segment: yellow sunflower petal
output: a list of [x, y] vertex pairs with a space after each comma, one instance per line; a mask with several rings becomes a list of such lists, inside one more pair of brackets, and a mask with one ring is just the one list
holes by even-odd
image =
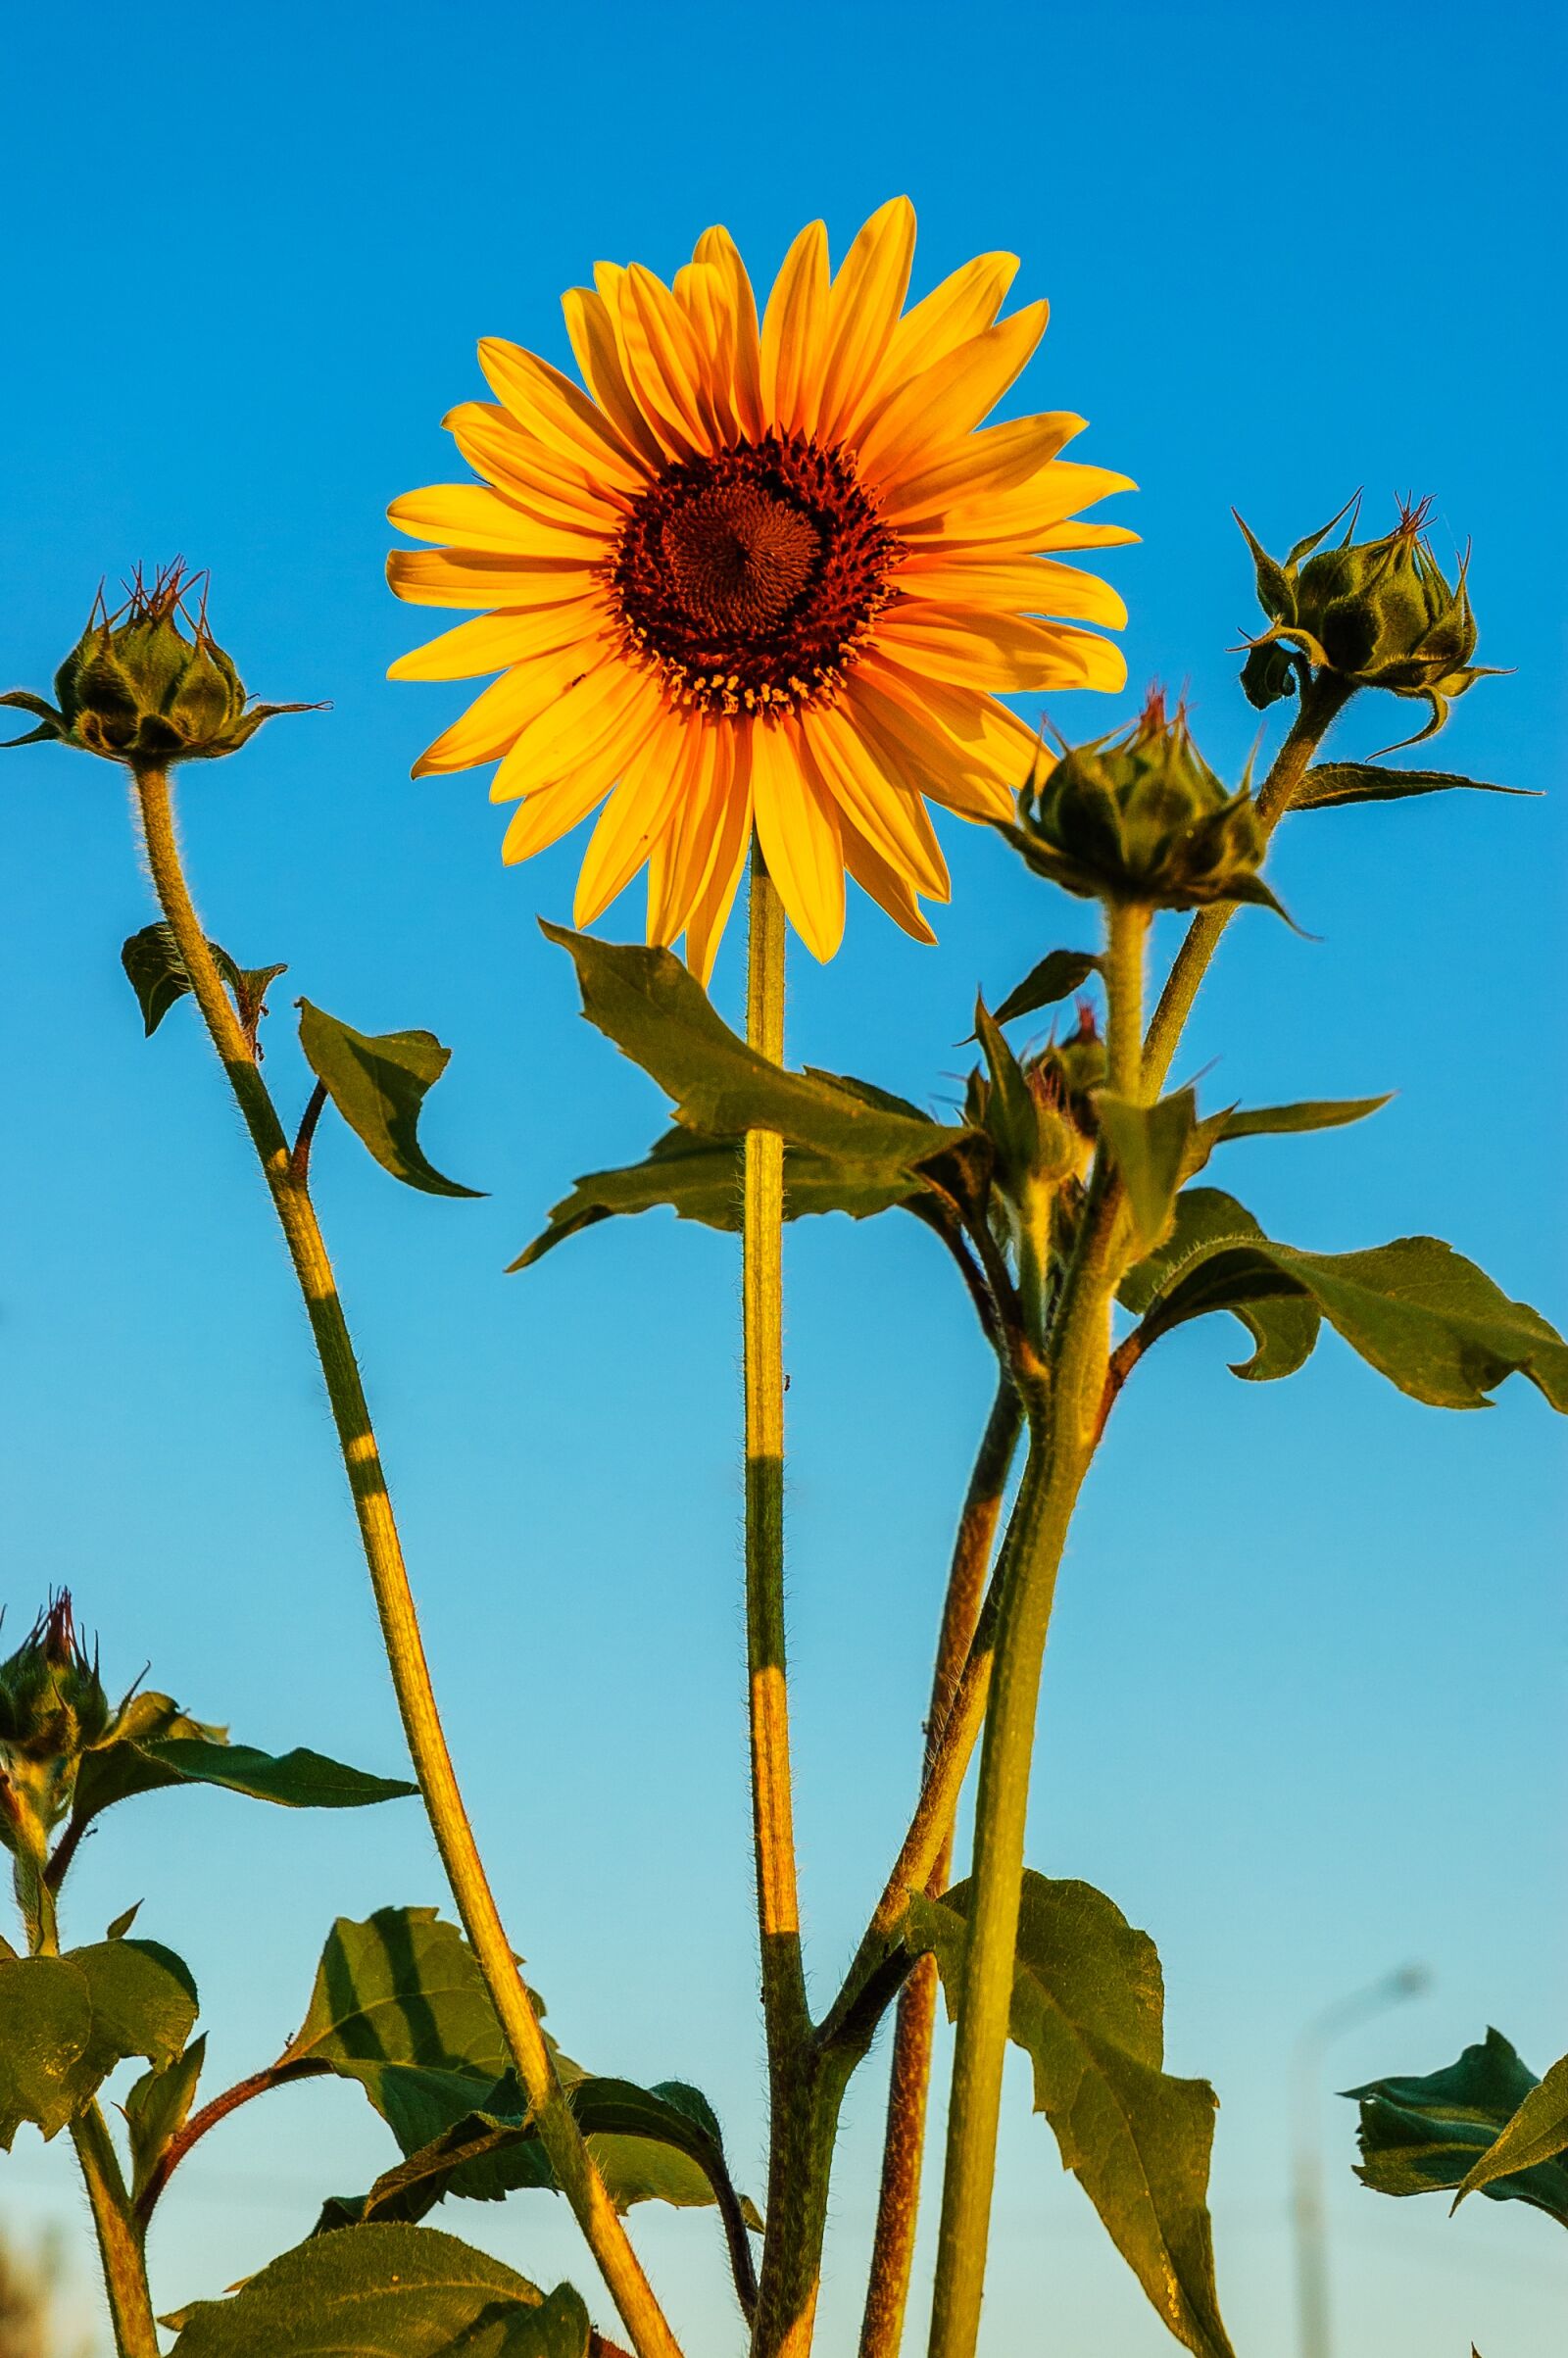
[[575, 892], [572, 922], [580, 929], [594, 922], [646, 863], [667, 828], [683, 796], [688, 792], [699, 752], [700, 729], [664, 712], [624, 765], [620, 779], [603, 810], [584, 855]]
[[939, 543], [934, 550], [912, 554], [899, 568], [898, 585], [905, 598], [916, 605], [927, 600], [946, 605], [1061, 616], [1119, 627], [1127, 622], [1125, 604], [1112, 586], [1077, 568], [1032, 555], [994, 558], [982, 553], [956, 557]]
[[387, 670], [388, 679], [439, 681], [473, 677], [509, 667], [533, 658], [596, 639], [606, 617], [602, 602], [597, 597], [572, 600], [520, 613], [496, 612], [460, 624], [399, 658]]
[[908, 787], [968, 818], [989, 818], [1010, 814], [1012, 798], [1001, 786], [980, 749], [959, 743], [940, 719], [941, 688], [904, 680], [887, 665], [858, 664], [845, 700], [846, 711], [889, 776], [905, 779]]
[[975, 336], [905, 384], [862, 437], [857, 456], [861, 472], [876, 484], [896, 475], [910, 458], [975, 427], [1015, 380], [1039, 344], [1049, 319], [1049, 305], [1040, 300]]
[[715, 724], [697, 714], [684, 718], [689, 740], [689, 761], [683, 794], [662, 833], [655, 840], [649, 863], [647, 939], [651, 945], [668, 946], [681, 936], [688, 913], [713, 866], [734, 772], [734, 751], [739, 731], [727, 724]]
[[770, 295], [761, 326], [761, 385], [764, 408], [770, 422], [786, 433], [801, 425], [808, 405], [816, 391], [829, 296], [828, 252], [825, 224], [817, 220], [800, 233], [786, 256]]
[[694, 261], [676, 271], [672, 293], [690, 324], [701, 368], [700, 402], [704, 418], [711, 433], [711, 449], [726, 448], [745, 436], [736, 396], [735, 324], [726, 284], [716, 265]]
[[599, 405], [629, 446], [633, 447], [652, 469], [662, 466], [664, 455], [640, 407], [622, 367], [613, 319], [603, 296], [595, 290], [579, 287], [568, 290], [562, 300], [569, 341], [584, 380]]
[[934, 946], [938, 937], [920, 910], [916, 897], [902, 874], [885, 860], [881, 854], [841, 813], [841, 829], [844, 860], [848, 872], [902, 929], [923, 945]]
[[496, 760], [594, 659], [592, 647], [577, 646], [530, 662], [510, 671], [482, 692], [458, 720], [429, 746], [414, 766], [413, 776], [458, 770]]
[[548, 452], [535, 438], [525, 435], [499, 405], [472, 402], [460, 405], [442, 420], [470, 466], [502, 495], [538, 518], [573, 531], [613, 532], [623, 519], [626, 502], [589, 484], [586, 478]]
[[554, 844], [574, 827], [608, 794], [660, 717], [657, 706], [646, 703], [627, 710], [605, 731], [592, 750], [574, 761], [570, 775], [546, 788], [530, 792], [509, 823], [503, 842], [502, 857], [505, 863], [515, 864]]
[[607, 648], [589, 665], [579, 662], [576, 671], [519, 732], [507, 751], [490, 788], [491, 802], [503, 803], [556, 784], [579, 763], [588, 760], [630, 712], [644, 712], [651, 716], [662, 709], [658, 693], [646, 674], [628, 667], [618, 649]]
[[1005, 544], [1036, 551], [1044, 545], [1044, 534], [1078, 510], [1115, 492], [1136, 488], [1131, 479], [1107, 469], [1054, 460], [1024, 485], [948, 509], [941, 527], [954, 544]]
[[949, 897], [950, 881], [946, 862], [919, 794], [889, 774], [846, 712], [838, 708], [802, 716], [802, 736], [821, 778], [837, 802], [842, 822], [853, 825], [888, 864], [903, 874], [913, 889], [943, 902]]
[[935, 677], [1002, 694], [1082, 686], [1120, 687], [1125, 681], [1125, 660], [1113, 643], [1070, 626], [1017, 616], [909, 603], [884, 616], [878, 639], [883, 651]]
[[477, 347], [481, 368], [499, 400], [522, 425], [575, 464], [585, 467], [591, 478], [635, 494], [646, 486], [650, 466], [577, 385], [536, 356], [501, 338], [484, 338]]
[[814, 956], [824, 962], [834, 955], [842, 939], [844, 920], [844, 873], [836, 806], [803, 754], [798, 723], [787, 717], [753, 724], [752, 768], [755, 820], [760, 847], [795, 928]]
[[971, 433], [939, 453], [911, 461], [907, 468], [883, 479], [881, 506], [890, 523], [898, 530], [924, 516], [948, 512], [1029, 482], [1086, 423], [1072, 413], [1050, 413], [1008, 421]]
[[907, 292], [915, 236], [915, 216], [907, 197], [899, 197], [885, 205], [863, 225], [836, 273], [830, 292], [820, 391], [813, 411], [803, 420], [825, 441], [833, 444], [846, 438], [847, 421], [858, 415], [891, 339]]
[[712, 266], [723, 289], [733, 336], [736, 404], [742, 431], [755, 441], [764, 432], [766, 421], [761, 393], [760, 339], [755, 296], [745, 266], [727, 230], [716, 225], [702, 233], [694, 251], [694, 262]]
[[710, 979], [718, 944], [731, 910], [752, 837], [753, 811], [751, 768], [752, 739], [746, 730], [737, 733], [728, 787], [716, 815], [708, 873], [685, 918], [686, 962], [706, 989]]
[[876, 406], [905, 382], [995, 323], [1018, 269], [1018, 258], [999, 251], [981, 256], [953, 272], [899, 320], [868, 394], [864, 422], [869, 424]]
[[389, 553], [386, 567], [389, 584], [395, 594], [413, 604], [462, 608], [496, 607], [524, 608], [588, 594], [597, 579], [587, 564], [569, 560], [529, 560], [460, 549], [396, 550]]
[[673, 418], [691, 454], [712, 447], [711, 418], [704, 416], [702, 394], [705, 371], [688, 319], [673, 295], [654, 273], [634, 263], [627, 270], [621, 287], [619, 313], [629, 372], [641, 395], [657, 404], [662, 416]]
[[873, 667], [877, 683], [906, 714], [928, 726], [935, 721], [953, 746], [963, 776], [988, 787], [987, 815], [1005, 815], [1011, 811], [1012, 798], [1040, 761], [1041, 735], [989, 694], [971, 687], [935, 681], [927, 675], [906, 670], [888, 655], [879, 655]]
[[605, 558], [611, 536], [609, 522], [598, 526], [585, 516], [570, 526], [538, 517], [485, 485], [434, 485], [400, 496], [386, 511], [394, 527], [416, 537], [449, 542], [479, 551], [545, 557], [576, 558], [588, 565]]
[[1121, 525], [1084, 521], [1074, 518], [1053, 526], [1043, 533], [1035, 545], [1039, 551], [1079, 551], [1138, 544], [1142, 536], [1136, 531]]

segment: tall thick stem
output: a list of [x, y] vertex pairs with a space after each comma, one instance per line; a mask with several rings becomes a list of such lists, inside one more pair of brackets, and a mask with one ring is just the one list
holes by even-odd
[[566, 2101], [486, 1876], [465, 1806], [438, 1712], [402, 1549], [350, 1335], [317, 1216], [251, 1048], [224, 988], [183, 876], [167, 774], [150, 768], [135, 773], [141, 827], [154, 887], [263, 1169], [308, 1312], [344, 1461], [403, 1727], [423, 1801], [456, 1905], [537, 2121], [540, 2138], [641, 2358], [678, 2358], [678, 2349]]
[[[893, 2042], [879, 2201], [859, 2347], [860, 2358], [897, 2358], [906, 2319], [916, 2234], [938, 1980], [934, 1958], [924, 1957], [914, 1967], [899, 1995]], [[929, 1781], [940, 1758], [952, 1709], [976, 1633], [1000, 1512], [1022, 1423], [1022, 1405], [1009, 1378], [1003, 1375], [977, 1454], [956, 1534], [936, 1658], [922, 1783]], [[953, 1840], [951, 1827], [926, 1884], [933, 1896], [946, 1889], [951, 1870]]]
[[1135, 1102], [1143, 1097], [1143, 1014], [1145, 966], [1152, 910], [1143, 905], [1114, 903], [1107, 905], [1105, 966], [1107, 1005], [1106, 1071], [1110, 1090]]
[[[782, 1351], [783, 1141], [776, 1132], [752, 1130], [745, 1140], [743, 1225], [743, 1350], [745, 1404], [746, 1590], [750, 1743], [756, 1882], [770, 2104], [768, 2215], [753, 2348], [770, 2358], [809, 2347], [819, 2267], [826, 2157], [821, 2150], [816, 2061], [804, 1974], [793, 1822], [784, 1595], [784, 1383]], [[786, 932], [783, 907], [759, 846], [753, 848], [750, 891], [747, 1036], [750, 1047], [776, 1064], [783, 1060]]]
[[123, 2178], [100, 2106], [95, 2100], [72, 2122], [71, 2133], [87, 2191], [97, 2235], [118, 2358], [160, 2358], [160, 2344], [146, 2277], [143, 2253]]
[[[1203, 909], [1195, 915], [1170, 970], [1149, 1029], [1145, 1051], [1145, 1079], [1151, 1095], [1156, 1094], [1166, 1078], [1179, 1042], [1219, 941], [1234, 914], [1236, 904]], [[1257, 797], [1257, 810], [1267, 835], [1288, 811], [1315, 752], [1355, 688], [1333, 673], [1320, 672], [1304, 690], [1296, 718]]]

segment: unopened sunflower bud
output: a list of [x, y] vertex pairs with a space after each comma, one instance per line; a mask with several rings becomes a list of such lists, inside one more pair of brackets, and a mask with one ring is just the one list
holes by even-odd
[[1168, 718], [1161, 692], [1154, 690], [1138, 720], [1125, 733], [1067, 751], [1050, 770], [1038, 772], [1018, 795], [1016, 821], [1000, 828], [1034, 869], [1079, 897], [1151, 908], [1190, 909], [1217, 902], [1246, 901], [1279, 909], [1257, 872], [1265, 847], [1265, 836], [1246, 785], [1232, 796], [1197, 752], [1181, 707]]
[[0, 694], [0, 702], [35, 713], [39, 725], [11, 745], [54, 740], [137, 769], [162, 768], [185, 761], [214, 759], [239, 750], [271, 715], [321, 708], [316, 706], [250, 704], [233, 663], [210, 633], [203, 601], [192, 614], [188, 601], [196, 582], [177, 564], [159, 572], [150, 588], [137, 573], [125, 606], [111, 616], [99, 603], [80, 639], [55, 675], [56, 707], [27, 690]]
[[1450, 585], [1423, 534], [1431, 503], [1401, 508], [1398, 525], [1378, 540], [1355, 541], [1357, 502], [1352, 504], [1344, 539], [1331, 550], [1321, 546], [1341, 516], [1296, 545], [1282, 565], [1266, 555], [1241, 516], [1237, 516], [1255, 563], [1257, 594], [1271, 627], [1250, 643], [1241, 681], [1250, 700], [1260, 709], [1291, 693], [1298, 670], [1327, 671], [1346, 681], [1426, 701], [1432, 710], [1428, 725], [1406, 743], [1418, 743], [1443, 727], [1449, 702], [1495, 668], [1471, 664], [1478, 633], [1466, 583], [1467, 559]]
[[80, 1755], [104, 1740], [114, 1716], [94, 1659], [89, 1660], [76, 1636], [69, 1592], [62, 1592], [41, 1615], [22, 1646], [0, 1666], [0, 1840], [10, 1848], [38, 1856], [71, 1807]]

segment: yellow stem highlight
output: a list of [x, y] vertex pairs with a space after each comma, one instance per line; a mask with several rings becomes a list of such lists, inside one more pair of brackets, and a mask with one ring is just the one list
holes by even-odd
[[483, 1976], [556, 2176], [592, 2250], [640, 2358], [679, 2358], [679, 2350], [561, 2088], [545, 2039], [493, 1896], [461, 1793], [437, 1708], [403, 1553], [354, 1351], [317, 1215], [254, 1055], [226, 993], [190, 897], [181, 865], [167, 772], [149, 768], [134, 773], [141, 826], [153, 885], [261, 1163], [305, 1302], [330, 1402], [408, 1747], [455, 1904]]

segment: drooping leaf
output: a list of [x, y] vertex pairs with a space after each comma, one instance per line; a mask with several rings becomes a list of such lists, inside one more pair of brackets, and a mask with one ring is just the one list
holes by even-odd
[[118, 1717], [115, 1740], [82, 1755], [72, 1812], [72, 1828], [77, 1832], [105, 1809], [134, 1794], [181, 1785], [212, 1785], [287, 1807], [357, 1807], [413, 1794], [418, 1789], [408, 1781], [374, 1777], [301, 1747], [277, 1757], [251, 1746], [228, 1744], [223, 1730], [189, 1718], [168, 1695], [149, 1692], [136, 1695]]
[[[1113, 2240], [1171, 2333], [1200, 2358], [1233, 2358], [1218, 2307], [1206, 2191], [1216, 2098], [1207, 2083], [1171, 2077], [1163, 2071], [1163, 1981], [1153, 1943], [1093, 1887], [1025, 1872], [1009, 2031], [1034, 2063], [1035, 2109], [1046, 2114], [1067, 2167], [1078, 2177]], [[911, 1946], [935, 1954], [951, 2012], [961, 1983], [971, 1887], [965, 1883], [939, 1899], [911, 1899], [905, 1936]]]
[[[1541, 2084], [1500, 2033], [1489, 2028], [1485, 2041], [1466, 2048], [1455, 2063], [1429, 2076], [1383, 2079], [1344, 2092], [1360, 2106], [1358, 2139], [1362, 2157], [1356, 2173], [1371, 2189], [1397, 2197], [1463, 2186]], [[1521, 2199], [1568, 2226], [1568, 2164], [1555, 2155], [1477, 2183], [1492, 2199]]]
[[547, 937], [567, 949], [576, 966], [585, 1016], [658, 1082], [674, 1103], [680, 1124], [714, 1139], [738, 1136], [750, 1128], [767, 1128], [873, 1183], [913, 1182], [924, 1163], [962, 1145], [968, 1134], [895, 1108], [884, 1095], [820, 1074], [776, 1068], [728, 1029], [688, 968], [668, 951], [606, 943], [541, 921]]
[[[172, 1007], [192, 988], [184, 962], [170, 925], [160, 920], [128, 938], [122, 949], [122, 962], [143, 1013], [145, 1035], [150, 1038]], [[243, 1028], [254, 1043], [257, 1026], [266, 1009], [266, 993], [270, 983], [287, 970], [286, 963], [276, 963], [257, 969], [242, 969], [221, 946], [210, 941], [208, 945], [223, 980], [232, 994]]]
[[1460, 773], [1427, 770], [1388, 770], [1374, 763], [1330, 763], [1310, 767], [1292, 797], [1290, 808], [1297, 811], [1334, 807], [1354, 803], [1388, 801], [1454, 790], [1466, 790], [1529, 797], [1534, 792], [1473, 779]]
[[339, 1918], [324, 1943], [306, 2019], [284, 2052], [283, 2061], [317, 2060], [335, 2070], [394, 2063], [480, 2076], [487, 2090], [508, 2069], [510, 2057], [476, 1961], [458, 1927], [442, 1921], [433, 1907], [386, 1908], [362, 1921]]
[[377, 1162], [395, 1177], [421, 1192], [455, 1198], [475, 1198], [481, 1193], [445, 1178], [426, 1158], [416, 1134], [423, 1098], [445, 1070], [452, 1054], [429, 1032], [418, 1030], [368, 1037], [305, 1000], [300, 1001], [300, 1039], [307, 1060], [339, 1111]]
[[9, 2150], [19, 2126], [29, 2121], [49, 2139], [88, 2103], [105, 2078], [127, 2056], [141, 2055], [157, 2067], [171, 2063], [184, 2046], [198, 2011], [195, 1988], [187, 1969], [172, 1952], [154, 1942], [120, 1939], [54, 1956], [0, 1959], [0, 2149]]
[[1096, 1103], [1103, 1132], [1109, 1141], [1141, 1239], [1152, 1249], [1168, 1223], [1197, 1121], [1195, 1092], [1189, 1087], [1146, 1106], [1102, 1089], [1097, 1094]]
[[[1240, 1206], [1216, 1191], [1197, 1190], [1199, 1223], [1209, 1233], [1182, 1262], [1179, 1278], [1148, 1294], [1135, 1273], [1122, 1298], [1132, 1309], [1144, 1308], [1150, 1336], [1216, 1308], [1236, 1309], [1300, 1290], [1364, 1359], [1407, 1395], [1432, 1405], [1464, 1408], [1487, 1406], [1489, 1393], [1511, 1373], [1526, 1374], [1555, 1408], [1568, 1408], [1568, 1346], [1538, 1312], [1507, 1298], [1481, 1270], [1436, 1238], [1412, 1237], [1364, 1252], [1334, 1255], [1308, 1253], [1265, 1238]], [[1203, 1275], [1200, 1264], [1211, 1258], [1223, 1263]]]
[[995, 1021], [1001, 1025], [1068, 998], [1084, 984], [1091, 974], [1101, 971], [1101, 959], [1095, 954], [1058, 950], [1049, 953], [1013, 990], [1005, 996], [995, 1012]]
[[1117, 1296], [1123, 1306], [1144, 1319], [1139, 1331], [1146, 1348], [1179, 1324], [1218, 1310], [1230, 1310], [1250, 1334], [1254, 1348], [1250, 1358], [1231, 1365], [1231, 1372], [1248, 1381], [1275, 1381], [1296, 1372], [1310, 1355], [1318, 1338], [1321, 1314], [1300, 1282], [1261, 1259], [1251, 1248], [1266, 1241], [1256, 1220], [1229, 1196], [1213, 1189], [1188, 1188], [1177, 1199], [1175, 1224], [1169, 1238], [1126, 1276]]
[[1567, 2055], [1553, 2064], [1541, 2082], [1527, 2093], [1491, 2147], [1469, 2170], [1456, 2194], [1455, 2205], [1468, 2193], [1489, 2188], [1497, 2179], [1527, 2171], [1568, 2152], [1568, 2059]]
[[165, 2065], [155, 2066], [134, 2083], [125, 2098], [124, 2111], [132, 2158], [132, 2201], [138, 2201], [169, 2146], [186, 2123], [205, 2059], [205, 2033]]
[[1392, 1101], [1392, 1092], [1373, 1098], [1344, 1101], [1311, 1101], [1271, 1107], [1252, 1108], [1231, 1107], [1197, 1122], [1184, 1161], [1183, 1178], [1193, 1176], [1204, 1167], [1215, 1148], [1224, 1143], [1258, 1136], [1305, 1133], [1348, 1125], [1370, 1116]]
[[409, 2226], [364, 2225], [311, 2240], [280, 2256], [228, 2299], [196, 2303], [183, 2312], [172, 2358], [588, 2358], [590, 2324], [582, 2299], [564, 2284], [547, 2296], [511, 2268], [437, 2231]]

